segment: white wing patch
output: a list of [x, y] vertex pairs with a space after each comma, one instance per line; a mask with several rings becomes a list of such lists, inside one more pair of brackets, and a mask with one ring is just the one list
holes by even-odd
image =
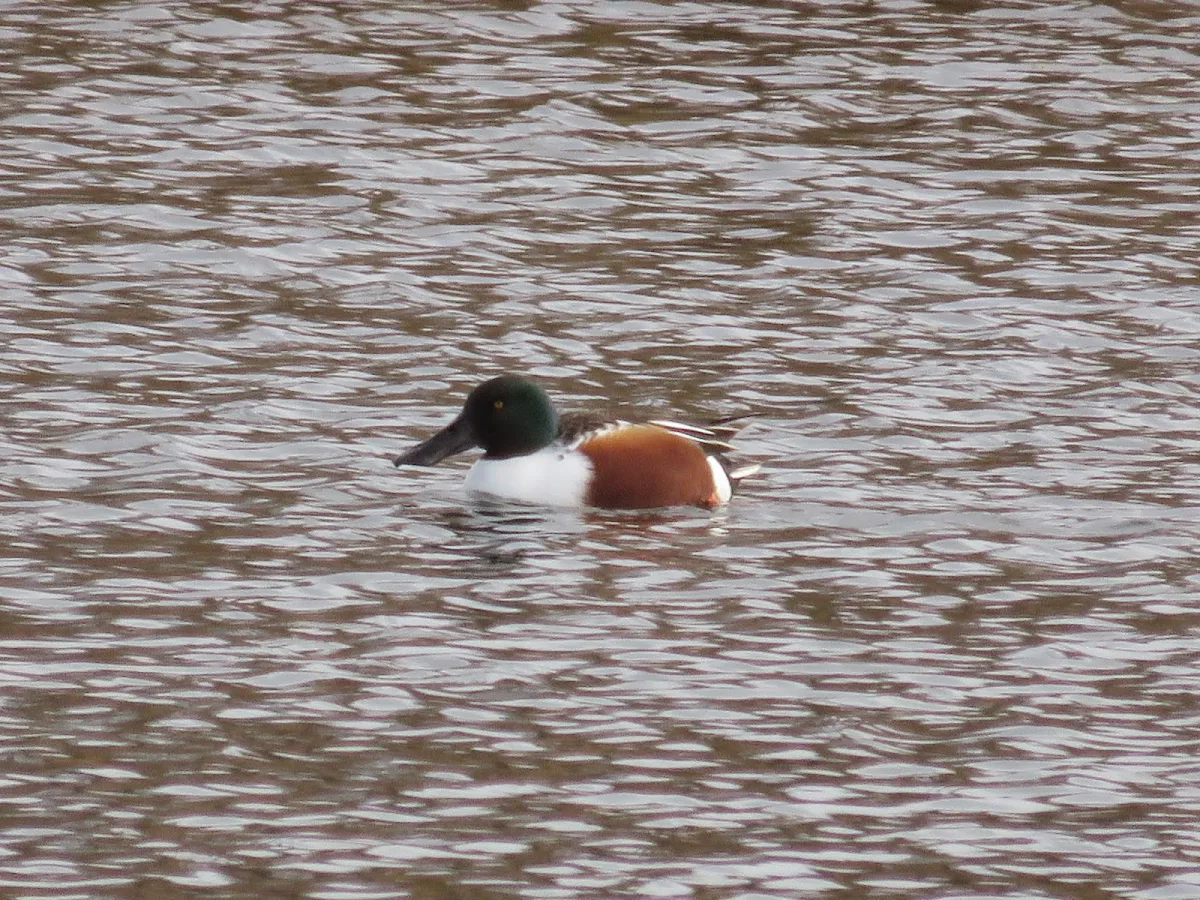
[[666, 420], [651, 420], [648, 424], [654, 425], [681, 436], [695, 441], [705, 448], [720, 452], [724, 451], [733, 452], [736, 448], [722, 438], [737, 431], [728, 429], [720, 430]]

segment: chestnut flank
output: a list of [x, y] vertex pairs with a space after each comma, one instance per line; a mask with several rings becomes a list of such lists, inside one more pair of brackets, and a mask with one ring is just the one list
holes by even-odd
[[711, 509], [719, 503], [707, 455], [697, 443], [653, 425], [629, 425], [599, 434], [583, 442], [578, 449], [591, 460], [594, 469], [586, 502], [595, 507], [629, 509], [689, 505]]

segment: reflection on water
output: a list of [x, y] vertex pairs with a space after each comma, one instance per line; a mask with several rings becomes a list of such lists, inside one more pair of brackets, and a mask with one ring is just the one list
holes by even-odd
[[[0, 186], [1, 428], [0, 721], [0, 892], [15, 897], [138, 895], [505, 897], [1193, 897], [1200, 893], [1195, 721], [1198, 571], [1196, 180], [1196, 17], [1166, 4], [906, 5], [393, 4], [209, 7], [169, 2], [58, 7], [35, 3], [5, 12]], [[469, 385], [506, 368], [534, 373], [561, 402], [685, 418], [753, 411], [743, 445], [765, 470], [722, 512], [578, 513], [471, 504], [461, 493], [462, 466], [396, 473], [389, 457], [453, 413]]]

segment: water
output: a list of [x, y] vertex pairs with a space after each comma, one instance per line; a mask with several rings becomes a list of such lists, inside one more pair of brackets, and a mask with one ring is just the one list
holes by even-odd
[[[1200, 898], [1198, 489], [1200, 102], [1196, 10], [1172, 4], [617, 4], [159, 4], [0, 6], [0, 234], [0, 498], [0, 893], [14, 898], [132, 896], [511, 898], [659, 897]], [[683, 419], [752, 411], [742, 448], [765, 469], [721, 512], [572, 513], [472, 503], [460, 490], [464, 463], [398, 473], [389, 458], [449, 420], [472, 384], [505, 369], [532, 373], [564, 404]]]

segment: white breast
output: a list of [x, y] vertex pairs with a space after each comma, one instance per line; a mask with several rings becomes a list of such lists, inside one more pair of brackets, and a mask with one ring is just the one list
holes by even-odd
[[592, 471], [591, 464], [583, 454], [567, 452], [560, 447], [547, 447], [532, 454], [504, 459], [480, 459], [469, 471], [466, 481], [467, 490], [534, 504], [572, 507], [583, 506]]

